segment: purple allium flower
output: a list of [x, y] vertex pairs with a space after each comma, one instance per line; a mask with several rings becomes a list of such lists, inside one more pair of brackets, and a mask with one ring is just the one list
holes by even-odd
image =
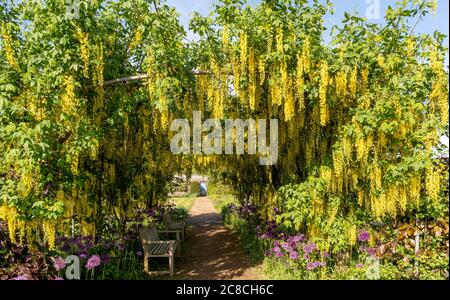
[[107, 254], [103, 255], [101, 255], [101, 262], [104, 266], [105, 265], [109, 264], [110, 260], [110, 256]]
[[303, 257], [306, 261], [307, 260], [311, 257], [307, 254], [304, 254]]
[[96, 255], [92, 255], [89, 259], [86, 265], [86, 269], [90, 270], [95, 268], [100, 265], [101, 261], [100, 256]]
[[308, 262], [306, 266], [307, 271], [308, 270], [312, 270], [318, 267], [318, 266], [317, 262]]
[[125, 248], [123, 244], [122, 243], [118, 243], [117, 245], [117, 249], [121, 252], [124, 251]]
[[317, 262], [317, 266], [320, 267], [325, 267], [326, 265], [326, 263], [324, 262]]
[[143, 251], [137, 251], [136, 254], [138, 257], [141, 257], [143, 253], [141, 252]]
[[82, 259], [86, 259], [88, 257], [88, 253], [86, 251], [82, 251], [79, 253], [79, 257]]
[[309, 243], [303, 247], [304, 252], [307, 254], [311, 253], [316, 247], [317, 246], [313, 243]]
[[280, 246], [281, 245], [279, 241], [275, 241], [273, 244], [275, 245], [273, 246]]
[[299, 255], [297, 251], [291, 251], [289, 256], [291, 260], [292, 259], [298, 259]]
[[71, 248], [71, 244], [70, 246], [69, 243], [65, 243], [61, 246], [61, 250], [65, 252], [70, 252]]
[[356, 268], [363, 268], [363, 264], [362, 263], [358, 263], [357, 265], [356, 263]]
[[264, 255], [265, 257], [269, 257], [271, 254], [271, 252], [269, 251], [265, 251]]
[[276, 253], [281, 252], [281, 248], [279, 246], [275, 246], [273, 249], [273, 253], [274, 252]]
[[369, 255], [374, 256], [375, 256], [377, 252], [377, 248], [369, 248], [367, 251]]
[[279, 212], [279, 209], [276, 207], [274, 207], [273, 210], [276, 214], [277, 213]]
[[52, 280], [59, 280], [57, 281], [62, 280], [63, 280], [65, 279], [59, 276], [56, 277]]
[[66, 263], [64, 259], [60, 257], [58, 257], [53, 259], [53, 264], [54, 268], [58, 271], [65, 268], [66, 267]]
[[30, 278], [26, 275], [21, 275], [17, 276], [11, 279], [14, 280], [29, 280]]
[[304, 241], [305, 239], [305, 238], [304, 234], [299, 234], [301, 235], [297, 235], [293, 237], [293, 242], [297, 243], [300, 242]]
[[279, 258], [283, 257], [283, 253], [281, 252], [275, 252], [275, 256], [278, 258]]
[[288, 243], [283, 243], [282, 246], [282, 248], [288, 252], [289, 252], [293, 251], [293, 247]]
[[362, 230], [360, 234], [359, 239], [361, 242], [369, 240], [370, 236], [370, 235], [366, 230]]

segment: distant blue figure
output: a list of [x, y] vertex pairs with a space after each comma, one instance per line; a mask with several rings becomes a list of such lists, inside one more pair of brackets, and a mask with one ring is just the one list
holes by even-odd
[[207, 196], [207, 182], [201, 182], [200, 185], [200, 196]]

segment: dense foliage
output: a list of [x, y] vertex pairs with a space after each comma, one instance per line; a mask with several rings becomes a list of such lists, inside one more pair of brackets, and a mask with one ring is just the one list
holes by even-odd
[[[259, 5], [251, 6], [242, 0], [220, 0], [209, 16], [193, 15], [189, 27], [200, 36], [197, 42], [188, 42], [175, 10], [159, 0], [81, 0], [80, 18], [67, 18], [65, 0], [47, 0], [45, 5], [40, 1], [5, 1], [0, 4], [1, 34], [0, 69], [0, 218], [6, 222], [9, 243], [34, 248], [57, 249], [57, 236], [92, 236], [95, 243], [109, 237], [113, 229], [123, 238], [138, 210], [163, 203], [172, 186], [175, 173], [191, 175], [192, 170], [209, 172], [232, 186], [243, 207], [251, 206], [256, 216], [249, 226], [275, 223], [289, 234], [303, 233], [323, 253], [350, 253], [358, 247], [357, 233], [366, 229], [371, 237], [371, 247], [384, 245], [394, 233], [385, 234], [381, 228], [395, 229], [399, 223], [413, 226], [414, 249], [406, 248], [407, 257], [415, 257], [429, 245], [436, 251], [448, 248], [448, 166], [440, 156], [444, 152], [439, 138], [448, 133], [448, 73], [443, 64], [446, 49], [443, 34], [421, 35], [414, 32], [417, 22], [435, 8], [434, 1], [401, 1], [387, 10], [384, 25], [373, 24], [358, 16], [346, 14], [342, 24], [333, 28], [332, 44], [323, 43], [324, 16], [333, 10], [331, 2], [298, 0], [261, 1]], [[279, 119], [279, 159], [275, 166], [260, 166], [258, 155], [173, 155], [170, 151], [170, 122], [177, 118], [190, 118], [195, 110], [203, 111], [203, 116], [221, 119]], [[428, 227], [441, 221], [447, 224], [446, 235], [436, 240], [422, 236]]]

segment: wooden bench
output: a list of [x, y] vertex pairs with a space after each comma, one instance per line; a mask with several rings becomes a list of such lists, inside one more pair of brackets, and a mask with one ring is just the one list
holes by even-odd
[[[174, 273], [174, 254], [176, 250], [178, 256], [180, 253], [180, 244], [179, 239], [175, 240], [160, 240], [158, 233], [168, 233], [164, 230], [156, 230], [156, 226], [152, 225], [148, 227], [140, 227], [139, 232], [144, 254], [144, 270], [147, 274], [152, 275], [164, 275], [168, 274], [173, 277]], [[149, 271], [149, 259], [152, 257], [169, 257], [169, 271]]]
[[169, 212], [165, 212], [163, 215], [163, 223], [168, 232], [174, 232], [178, 234], [177, 232], [181, 233], [181, 241], [185, 241], [186, 229], [186, 223], [184, 220], [174, 221], [171, 216]]

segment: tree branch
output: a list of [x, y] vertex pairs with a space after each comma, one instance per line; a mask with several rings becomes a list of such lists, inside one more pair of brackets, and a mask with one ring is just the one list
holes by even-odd
[[[127, 77], [109, 80], [104, 82], [102, 86], [106, 87], [118, 84], [126, 85], [134, 81], [142, 81], [148, 79], [148, 74], [139, 74], [141, 75], [136, 75]], [[194, 76], [207, 75], [211, 73], [208, 71], [201, 71], [193, 70], [192, 72]], [[87, 87], [87, 89], [91, 89], [99, 86], [92, 85]]]

